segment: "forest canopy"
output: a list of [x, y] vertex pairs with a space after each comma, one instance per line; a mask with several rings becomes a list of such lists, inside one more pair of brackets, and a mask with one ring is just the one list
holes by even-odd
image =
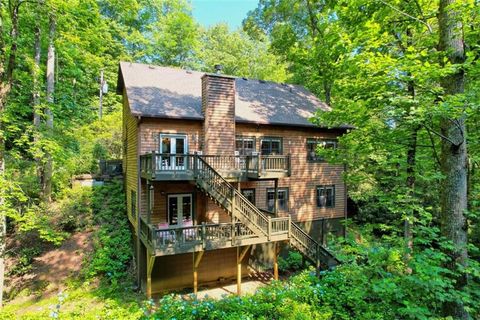
[[[426, 272], [417, 258], [428, 255], [442, 279], [455, 294], [437, 297], [446, 300], [427, 312], [427, 316], [449, 315], [466, 319], [468, 313], [475, 312], [475, 299], [479, 299], [480, 191], [480, 6], [479, 0], [449, 1], [353, 0], [349, 1], [281, 0], [260, 0], [257, 8], [249, 13], [238, 30], [230, 30], [226, 23], [204, 28], [193, 18], [191, 5], [185, 0], [37, 0], [0, 0], [0, 206], [5, 219], [2, 229], [11, 234], [37, 230], [45, 241], [61, 241], [62, 233], [50, 220], [52, 203], [70, 196], [70, 180], [74, 175], [96, 172], [99, 159], [118, 159], [122, 156], [121, 98], [115, 91], [119, 61], [131, 61], [211, 72], [215, 64], [222, 64], [224, 73], [243, 77], [302, 84], [332, 106], [332, 112], [320, 112], [310, 121], [329, 128], [349, 123], [354, 129], [339, 139], [339, 149], [318, 150], [328, 161], [346, 166], [346, 180], [355, 223], [379, 238], [390, 250], [392, 241], [400, 245], [403, 269], [397, 283], [405, 283], [404, 275]], [[365, 250], [356, 261], [351, 255], [344, 260], [355, 265], [368, 256]], [[5, 231], [1, 234], [0, 255], [5, 256]], [[100, 103], [103, 111], [99, 119]]]

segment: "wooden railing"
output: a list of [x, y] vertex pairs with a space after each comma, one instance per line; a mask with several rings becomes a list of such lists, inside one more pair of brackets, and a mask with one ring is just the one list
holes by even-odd
[[230, 214], [244, 222], [253, 232], [260, 236], [268, 236], [268, 218], [254, 205], [247, 199], [235, 188], [219, 174], [202, 158], [198, 158], [198, 161], [195, 162], [195, 177], [197, 184], [218, 201]]
[[142, 174], [155, 175], [153, 174], [164, 172], [173, 173], [189, 171], [193, 170], [194, 162], [195, 155], [189, 154], [177, 154], [161, 153], [154, 152], [147, 154], [140, 156], [140, 166]]
[[[229, 165], [242, 170], [242, 158], [236, 156], [226, 157], [191, 155], [170, 155], [153, 153], [143, 157], [142, 170], [178, 170], [178, 166], [185, 170], [192, 170], [194, 179], [199, 187], [209, 195], [234, 218], [241, 222], [237, 224], [214, 224], [176, 228], [153, 230], [151, 226], [147, 225], [142, 220], [141, 227], [141, 232], [154, 247], [177, 244], [183, 246], [199, 244], [214, 240], [231, 240], [236, 237], [244, 236], [255, 237], [265, 237], [269, 240], [276, 235], [286, 234], [292, 246], [296, 248], [309, 259], [318, 265], [322, 261], [329, 266], [338, 263], [334, 256], [312, 238], [288, 217], [272, 217], [265, 214], [248, 200], [235, 188], [219, 174], [212, 165], [216, 165], [223, 169]], [[290, 157], [269, 156], [265, 157], [259, 156], [254, 159], [245, 158], [245, 170], [250, 170], [249, 166], [256, 161], [257, 170], [264, 170], [263, 168], [270, 170], [289, 170]]]
[[155, 234], [154, 229], [152, 225], [147, 223], [144, 219], [140, 217], [140, 232], [141, 236], [145, 239], [147, 243], [150, 247], [154, 247], [155, 241]]
[[246, 162], [247, 156], [235, 156], [205, 155], [201, 155], [202, 159], [206, 161], [209, 165], [217, 171], [231, 170], [246, 171]]
[[233, 171], [248, 174], [262, 175], [268, 173], [284, 173], [290, 176], [290, 155], [285, 156], [281, 155], [270, 155], [266, 156], [262, 155], [248, 156], [203, 155], [187, 154], [179, 154], [159, 153], [154, 151], [140, 156], [140, 163], [141, 173], [151, 176], [160, 173], [167, 173], [174, 174], [193, 170], [194, 162], [194, 157], [200, 157], [218, 172]]
[[290, 225], [291, 221], [288, 217], [287, 219], [283, 218], [270, 218], [271, 228], [271, 233], [272, 235], [285, 233], [289, 234], [290, 232]]
[[277, 218], [273, 218], [267, 216], [248, 200], [236, 189], [224, 179], [207, 163], [201, 157], [195, 163], [195, 179], [204, 190], [218, 201], [231, 214], [241, 219], [245, 222], [245, 226], [260, 236], [266, 236], [270, 239], [275, 234], [287, 233], [292, 246], [296, 248], [312, 261], [319, 265], [321, 260], [328, 265], [338, 263], [335, 257], [318, 243], [295, 223], [291, 221], [290, 217], [286, 218], [281, 217]]
[[173, 226], [168, 228], [156, 228], [152, 225], [148, 225], [145, 220], [141, 217], [141, 234], [147, 241], [153, 250], [161, 250], [170, 247], [174, 247], [179, 249], [186, 248], [190, 248], [196, 245], [202, 245], [205, 247], [207, 243], [218, 242], [222, 243], [235, 241], [235, 239], [246, 239], [256, 237], [254, 233], [242, 223], [238, 222], [236, 223], [204, 224], [189, 226], [181, 226], [177, 227]]

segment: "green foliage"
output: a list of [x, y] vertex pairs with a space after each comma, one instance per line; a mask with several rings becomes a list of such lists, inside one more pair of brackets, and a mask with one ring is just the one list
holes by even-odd
[[56, 210], [56, 224], [64, 230], [64, 231], [71, 232], [83, 230], [90, 228], [94, 225], [91, 199], [93, 195], [93, 189], [84, 187], [78, 186], [71, 189], [66, 189], [62, 195], [62, 199], [57, 204], [58, 208]]
[[144, 319], [336, 319], [441, 319], [441, 302], [460, 300], [464, 302], [472, 316], [479, 315], [480, 309], [476, 302], [480, 298], [479, 263], [472, 261], [470, 273], [472, 280], [467, 292], [463, 293], [453, 290], [454, 282], [449, 276], [451, 272], [444, 265], [450, 258], [435, 248], [443, 243], [437, 231], [425, 230], [427, 232], [419, 237], [416, 244], [417, 248], [408, 264], [411, 269], [411, 273], [407, 271], [403, 256], [405, 252], [399, 238], [385, 239], [379, 243], [373, 236], [363, 237], [361, 244], [350, 239], [338, 245], [343, 263], [332, 271], [322, 271], [319, 279], [313, 269], [306, 270], [284, 282], [276, 282], [257, 290], [256, 294], [240, 297], [230, 296], [217, 301], [210, 299], [198, 300], [192, 296], [187, 298], [174, 295], [168, 295], [159, 300], [158, 304], [148, 300], [144, 306], [145, 314]]
[[285, 82], [287, 78], [286, 65], [282, 60], [269, 50], [270, 43], [266, 38], [262, 39], [253, 39], [246, 33], [240, 30], [234, 31], [229, 31], [227, 24], [218, 24], [207, 29], [200, 34], [201, 44], [196, 53], [196, 58], [200, 69], [209, 72], [213, 72], [215, 64], [221, 64], [223, 68], [222, 72], [231, 75], [281, 82]]
[[101, 158], [102, 160], [117, 159], [121, 159], [123, 148], [122, 129], [119, 124], [122, 122], [122, 111], [116, 110], [111, 113], [106, 115], [100, 120], [96, 120], [91, 123], [85, 125], [78, 128], [71, 133], [72, 139], [76, 136], [76, 146], [79, 152], [71, 158], [70, 163], [72, 167], [72, 173], [77, 174], [90, 173], [94, 173], [98, 171], [98, 162]]
[[31, 270], [32, 266], [33, 259], [41, 252], [40, 248], [36, 247], [30, 247], [26, 248], [22, 248], [18, 254], [17, 253], [16, 262], [13, 268], [9, 270], [8, 274], [9, 276], [16, 275], [22, 275], [27, 273]]
[[121, 290], [113, 291], [106, 286], [95, 287], [90, 284], [84, 284], [74, 283], [67, 286], [64, 291], [57, 294], [40, 300], [36, 299], [24, 301], [6, 305], [0, 313], [0, 319], [44, 320], [51, 319], [85, 319], [89, 320], [104, 319], [140, 319], [142, 312], [141, 307], [138, 301], [139, 297], [130, 290]]
[[279, 257], [278, 260], [278, 266], [280, 271], [296, 271], [300, 270], [303, 264], [303, 258], [301, 254], [299, 252], [295, 251], [289, 251], [288, 254], [287, 258]]
[[100, 276], [110, 284], [112, 285], [112, 289], [116, 288], [120, 281], [124, 280], [128, 275], [127, 271], [132, 258], [132, 238], [129, 226], [129, 222], [126, 216], [125, 202], [123, 189], [121, 181], [92, 189], [92, 207], [95, 224], [99, 226], [95, 233], [94, 240], [94, 252], [85, 270], [86, 278], [91, 278], [96, 276]]

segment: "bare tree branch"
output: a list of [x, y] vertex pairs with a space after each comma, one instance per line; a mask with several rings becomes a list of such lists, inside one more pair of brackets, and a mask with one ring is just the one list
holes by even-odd
[[385, 1], [381, 0], [377, 0], [380, 2], [385, 5], [389, 7], [393, 10], [403, 15], [421, 23], [425, 25], [428, 29], [429, 33], [433, 33], [431, 26], [425, 21], [416, 17], [413, 16], [399, 9]]
[[442, 165], [441, 164], [436, 148], [436, 146], [431, 132], [425, 126], [427, 133], [428, 133], [431, 144], [432, 150], [433, 150], [433, 154], [437, 163], [438, 166]]
[[437, 132], [431, 128], [430, 128], [425, 124], [422, 125], [430, 132], [436, 135], [446, 141], [447, 141], [456, 147], [458, 147], [464, 142], [458, 143], [457, 143], [453, 141], [447, 137], [442, 134], [438, 132]]

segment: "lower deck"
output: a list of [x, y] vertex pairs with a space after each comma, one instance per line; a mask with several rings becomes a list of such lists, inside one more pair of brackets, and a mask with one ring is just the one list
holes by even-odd
[[216, 224], [208, 223], [203, 223], [199, 225], [159, 228], [147, 223], [143, 217], [140, 219], [140, 238], [153, 254], [157, 256], [175, 255], [179, 254], [213, 250], [242, 246], [264, 243], [274, 241], [284, 241], [289, 239], [289, 220], [282, 218], [273, 218], [269, 219], [270, 227], [270, 231], [267, 235], [259, 236], [254, 233], [241, 222], [225, 223]]
[[[141, 286], [148, 295], [161, 295], [172, 291], [185, 290], [196, 293], [201, 286], [217, 286], [223, 283], [237, 281], [237, 293], [241, 293], [241, 289], [242, 279], [249, 276], [253, 270], [249, 267], [252, 251], [252, 246], [244, 246], [203, 252], [199, 253], [189, 253], [167, 256], [156, 257], [152, 262], [150, 276], [147, 272], [148, 264], [141, 271]], [[144, 246], [141, 250], [141, 257], [148, 258]]]

